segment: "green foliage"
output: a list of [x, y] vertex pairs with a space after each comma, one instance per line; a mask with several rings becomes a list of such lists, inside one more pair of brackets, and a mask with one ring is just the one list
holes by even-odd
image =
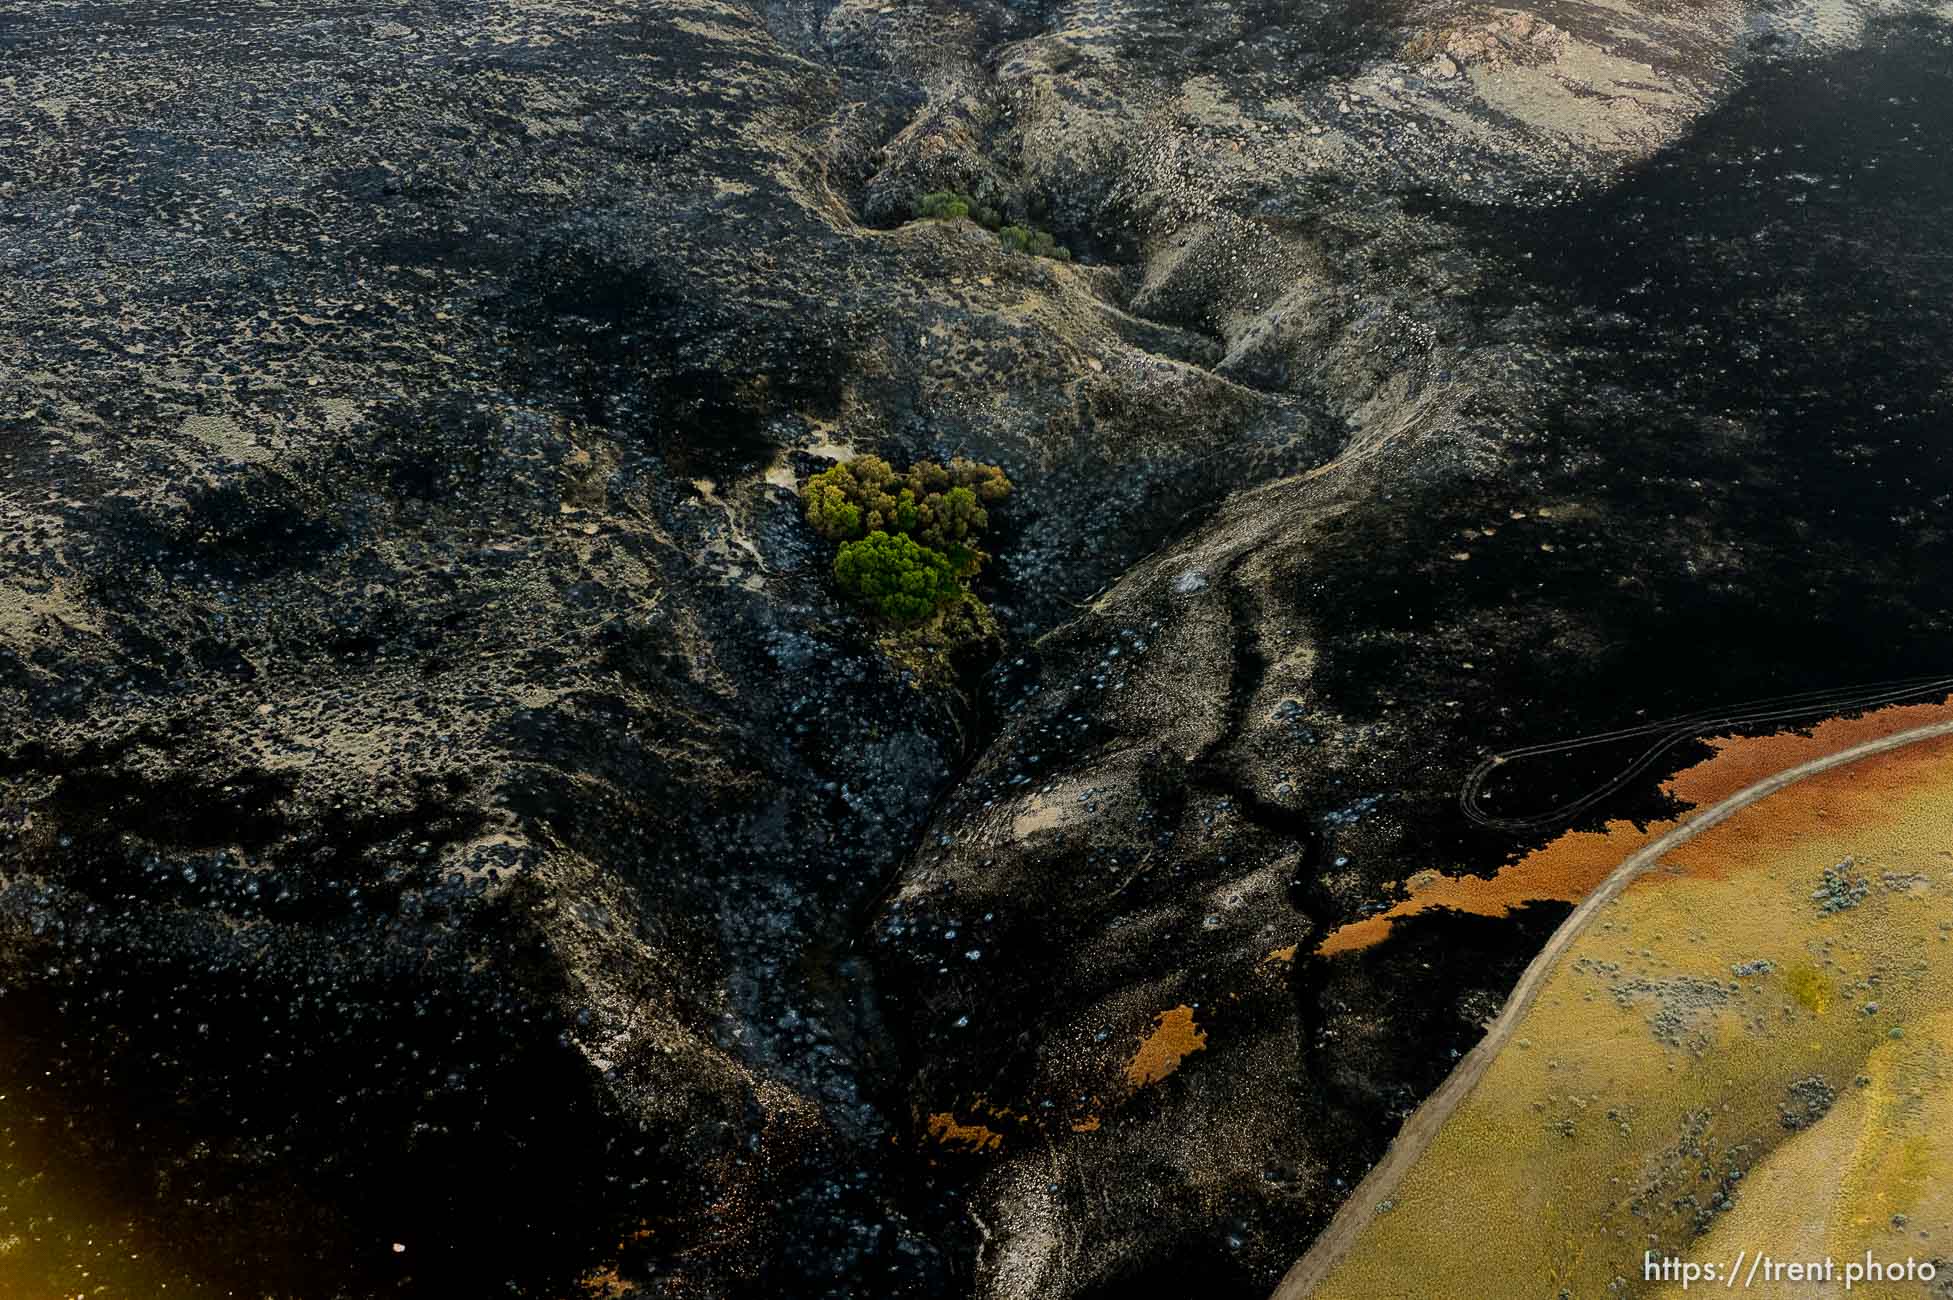
[[960, 599], [965, 593], [950, 559], [941, 552], [917, 544], [907, 534], [875, 531], [840, 546], [833, 569], [843, 591], [869, 604], [885, 617], [899, 623], [913, 623]]
[[1053, 236], [1048, 232], [1014, 224], [1003, 227], [998, 233], [1000, 241], [1008, 250], [1029, 255], [1048, 257], [1063, 261], [1069, 261], [1071, 256], [1069, 250], [1057, 245]]
[[917, 214], [919, 219], [948, 220], [969, 217], [975, 205], [969, 197], [952, 191], [938, 191], [923, 195], [917, 204]]
[[998, 234], [999, 240], [1008, 251], [1063, 261], [1071, 261], [1071, 251], [1059, 245], [1049, 232], [1020, 224], [1005, 224], [1001, 213], [962, 192], [945, 190], [923, 194], [915, 203], [917, 219], [940, 220], [973, 219]]
[[839, 485], [821, 480], [826, 476], [816, 476], [803, 491], [806, 502], [806, 516], [817, 532], [829, 539], [857, 537], [861, 534], [861, 510]]
[[986, 504], [993, 504], [1009, 494], [1012, 486], [999, 468], [957, 458], [948, 463], [920, 462], [901, 475], [880, 457], [864, 456], [814, 475], [802, 489], [808, 521], [821, 536], [836, 542], [856, 540], [876, 530], [911, 535], [924, 545], [950, 553], [960, 570], [973, 575], [984, 557], [971, 543], [989, 526]]
[[916, 202], [917, 219], [946, 220], [969, 218], [994, 231], [1002, 225], [1002, 216], [995, 208], [980, 203], [969, 195], [955, 191], [936, 191], [924, 195]]
[[936, 191], [922, 195], [916, 202], [917, 219], [939, 220], [972, 219], [991, 231], [1000, 231], [1004, 225], [1003, 216], [996, 208], [980, 202], [969, 195], [958, 191]]
[[917, 685], [930, 682], [954, 684], [973, 671], [979, 672], [1003, 650], [1002, 632], [993, 615], [975, 595], [965, 592], [955, 601], [942, 607], [936, 614], [919, 623], [903, 625], [878, 640], [883, 651], [891, 660], [909, 672]]
[[954, 457], [949, 463], [919, 462], [901, 474], [880, 457], [862, 456], [812, 476], [802, 488], [807, 521], [822, 538], [842, 544], [834, 569], [841, 588], [895, 621], [913, 622], [958, 599], [989, 557], [976, 543], [989, 526], [988, 508], [1008, 496], [1012, 486], [999, 467]]

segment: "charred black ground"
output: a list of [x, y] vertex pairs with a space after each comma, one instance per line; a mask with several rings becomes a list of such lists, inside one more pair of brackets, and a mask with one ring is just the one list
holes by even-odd
[[[12, 19], [0, 39], [0, 892], [0, 1032], [15, 1199], [46, 1169], [106, 1238], [168, 1256], [181, 1286], [345, 1295], [1088, 1297], [1266, 1293], [1564, 913], [1416, 918], [1373, 953], [1317, 962], [1312, 943], [1423, 867], [1490, 871], [1533, 844], [1468, 826], [1454, 799], [1482, 753], [1725, 702], [1945, 669], [1953, 280], [1953, 47], [1935, 19], [1882, 19], [1840, 51], [1764, 9], [1745, 36], [1705, 26], [1657, 72], [1693, 116], [1649, 145], [1529, 123], [1470, 96], [1610, 29], [1640, 58], [1673, 29], [1562, 3], [1511, 21], [1443, 5], [940, 6], [540, 4], [496, 11], [430, 0], [408, 6], [100, 5]], [[985, 592], [1012, 640], [988, 675], [925, 690], [835, 596], [791, 484], [850, 449], [907, 461], [966, 453], [1010, 474]], [[970, 191], [1061, 236], [1076, 264], [1011, 255], [973, 224], [905, 222], [914, 195]], [[1134, 1085], [1126, 1068], [1160, 1013], [1185, 1005], [1207, 1037], [1171, 1074]], [[1495, 811], [1546, 808], [1606, 777], [1617, 754], [1498, 790]], [[1696, 755], [1686, 748], [1593, 816], [1665, 814], [1655, 781]], [[75, 1280], [57, 1233], [28, 1243], [49, 1293]], [[938, 1141], [943, 1114], [1001, 1137], [975, 1154]]]

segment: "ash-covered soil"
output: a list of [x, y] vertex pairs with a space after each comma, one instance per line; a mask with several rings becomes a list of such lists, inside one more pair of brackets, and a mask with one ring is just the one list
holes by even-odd
[[[13, 6], [0, 30], [0, 1031], [60, 1174], [180, 1252], [185, 1283], [308, 1296], [1041, 1297], [1265, 1294], [1563, 913], [1413, 920], [1374, 953], [1315, 963], [1310, 944], [1423, 868], [1491, 870], [1527, 845], [1468, 827], [1452, 799], [1480, 753], [1737, 699], [1944, 670], [1953, 326], [1953, 50], [1943, 6], [1351, 3], [377, 3], [196, 2]], [[1008, 642], [953, 684], [911, 679], [836, 595], [790, 485], [837, 450], [996, 461], [1015, 482], [984, 588]], [[1069, 245], [1072, 264], [1007, 253], [974, 223], [907, 223], [915, 195], [962, 188]], [[1202, 1037], [1169, 1074], [1128, 1068], [1162, 1014], [1184, 1006]], [[1607, 755], [1501, 792], [1511, 812], [1547, 807], [1604, 774]], [[1658, 812], [1654, 772], [1595, 816]]]

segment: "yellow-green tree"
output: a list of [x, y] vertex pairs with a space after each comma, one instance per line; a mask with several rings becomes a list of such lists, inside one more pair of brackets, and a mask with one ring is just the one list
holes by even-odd
[[[939, 559], [956, 581], [953, 595], [963, 590], [961, 583], [975, 577], [988, 557], [975, 543], [990, 525], [987, 506], [1005, 499], [1013, 488], [1000, 468], [957, 457], [946, 463], [924, 461], [900, 472], [879, 456], [861, 456], [812, 476], [801, 489], [807, 520], [820, 536], [842, 544], [842, 556], [850, 556], [850, 576], [842, 581], [843, 588], [898, 618], [884, 603], [889, 593], [868, 591], [867, 572], [886, 573], [899, 563], [911, 571], [931, 568]], [[885, 539], [869, 549], [848, 549], [879, 535]], [[922, 554], [914, 556], [894, 539], [908, 542]]]
[[842, 544], [834, 564], [835, 577], [842, 590], [874, 607], [883, 616], [900, 623], [913, 623], [959, 598], [964, 590], [950, 561], [943, 553], [919, 545], [906, 535], [876, 531], [859, 540]]

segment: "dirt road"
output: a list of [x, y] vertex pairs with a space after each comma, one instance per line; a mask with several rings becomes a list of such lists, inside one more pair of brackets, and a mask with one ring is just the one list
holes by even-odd
[[1752, 785], [1701, 812], [1628, 857], [1574, 909], [1526, 969], [1485, 1037], [1407, 1120], [1383, 1158], [1360, 1183], [1308, 1253], [1290, 1269], [1270, 1300], [1304, 1300], [1342, 1260], [1380, 1202], [1389, 1198], [1454, 1110], [1471, 1092], [1523, 1018], [1540, 988], [1560, 957], [1597, 913], [1632, 881], [1671, 850], [1755, 802], [1809, 776], [1867, 757], [1936, 737], [1953, 735], [1953, 722], [1943, 722], [1900, 732], [1800, 764]]

